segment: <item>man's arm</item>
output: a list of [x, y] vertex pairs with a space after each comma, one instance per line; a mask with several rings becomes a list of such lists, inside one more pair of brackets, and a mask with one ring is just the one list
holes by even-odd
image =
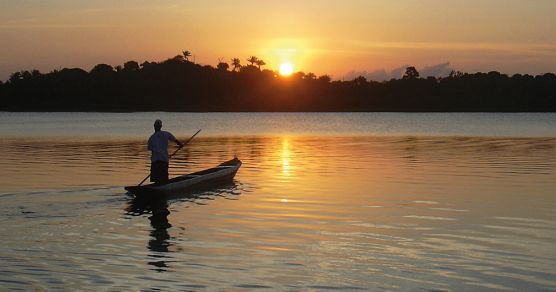
[[179, 148], [181, 148], [185, 145], [176, 138], [175, 137], [173, 134], [169, 133], [170, 134], [169, 137], [170, 140], [176, 142], [176, 144], [177, 144]]

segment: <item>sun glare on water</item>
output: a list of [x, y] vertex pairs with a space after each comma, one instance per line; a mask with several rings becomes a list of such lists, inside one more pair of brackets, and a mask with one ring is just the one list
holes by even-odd
[[284, 63], [280, 65], [279, 70], [280, 75], [285, 76], [291, 75], [293, 72], [293, 65], [289, 63]]

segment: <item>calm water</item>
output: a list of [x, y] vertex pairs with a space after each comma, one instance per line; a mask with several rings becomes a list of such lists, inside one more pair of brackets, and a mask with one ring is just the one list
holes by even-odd
[[[125, 114], [81, 113], [0, 113], [0, 290], [157, 290], [314, 290], [556, 290], [556, 114], [469, 114], [333, 113], [322, 114], [138, 113]], [[148, 167], [147, 137], [157, 116], [164, 120], [166, 128], [184, 139], [200, 127], [204, 131], [170, 163], [172, 176], [206, 168], [237, 155], [244, 163], [232, 185], [148, 206], [138, 204], [125, 194], [122, 186], [136, 184], [146, 176]]]

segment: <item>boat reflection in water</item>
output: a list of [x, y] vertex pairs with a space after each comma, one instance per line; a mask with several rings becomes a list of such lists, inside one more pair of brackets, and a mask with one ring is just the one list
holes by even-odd
[[147, 197], [143, 196], [139, 197], [133, 197], [128, 203], [125, 209], [126, 215], [137, 216], [148, 216], [152, 229], [149, 234], [151, 238], [148, 242], [147, 249], [151, 252], [148, 256], [154, 259], [147, 264], [153, 266], [153, 270], [160, 272], [165, 272], [170, 268], [169, 264], [173, 258], [168, 253], [172, 251], [171, 247], [174, 245], [171, 241], [180, 241], [184, 239], [172, 237], [168, 231], [172, 226], [168, 218], [171, 213], [168, 206], [173, 202], [190, 202], [194, 203], [200, 200], [213, 200], [219, 197], [225, 197], [236, 196], [241, 194], [240, 188], [241, 184], [236, 181], [231, 182], [218, 187], [199, 192], [185, 192], [181, 194], [174, 194], [170, 197], [166, 196], [156, 196], [157, 194]]

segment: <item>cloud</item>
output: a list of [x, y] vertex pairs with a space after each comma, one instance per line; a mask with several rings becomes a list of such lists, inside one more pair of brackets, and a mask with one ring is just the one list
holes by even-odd
[[448, 76], [453, 69], [450, 65], [450, 61], [445, 63], [440, 64], [424, 67], [423, 69], [419, 70], [421, 78], [422, 77], [427, 77], [431, 76], [436, 77], [444, 77]]
[[[405, 72], [406, 68], [411, 65], [404, 65], [387, 71], [384, 69], [379, 69], [371, 72], [365, 71], [356, 71], [354, 70], [349, 72], [344, 75], [343, 80], [352, 80], [359, 76], [364, 76], [367, 80], [380, 81], [384, 81], [389, 80], [394, 78], [397, 79], [401, 78]], [[422, 68], [416, 68], [420, 73], [420, 77], [426, 77], [430, 76], [439, 77], [443, 77], [448, 76], [453, 69], [450, 65], [450, 62], [443, 63], [434, 65], [426, 66]]]
[[390, 77], [389, 79], [395, 78], [398, 79], [402, 77], [405, 72], [407, 67], [409, 67], [409, 65], [403, 65], [403, 66], [393, 69], [390, 73]]
[[389, 77], [389, 73], [387, 73], [384, 69], [380, 69], [369, 73], [365, 72], [361, 72], [363, 73], [356, 75], [359, 76], [364, 76], [369, 80], [385, 80], [390, 79]]
[[379, 69], [371, 72], [365, 71], [357, 71], [353, 70], [345, 74], [343, 78], [345, 80], [352, 80], [357, 77], [362, 76], [368, 80], [379, 81], [391, 80], [389, 79], [395, 78], [397, 79], [402, 77], [405, 70], [409, 65], [406, 65], [387, 71], [384, 69]]

